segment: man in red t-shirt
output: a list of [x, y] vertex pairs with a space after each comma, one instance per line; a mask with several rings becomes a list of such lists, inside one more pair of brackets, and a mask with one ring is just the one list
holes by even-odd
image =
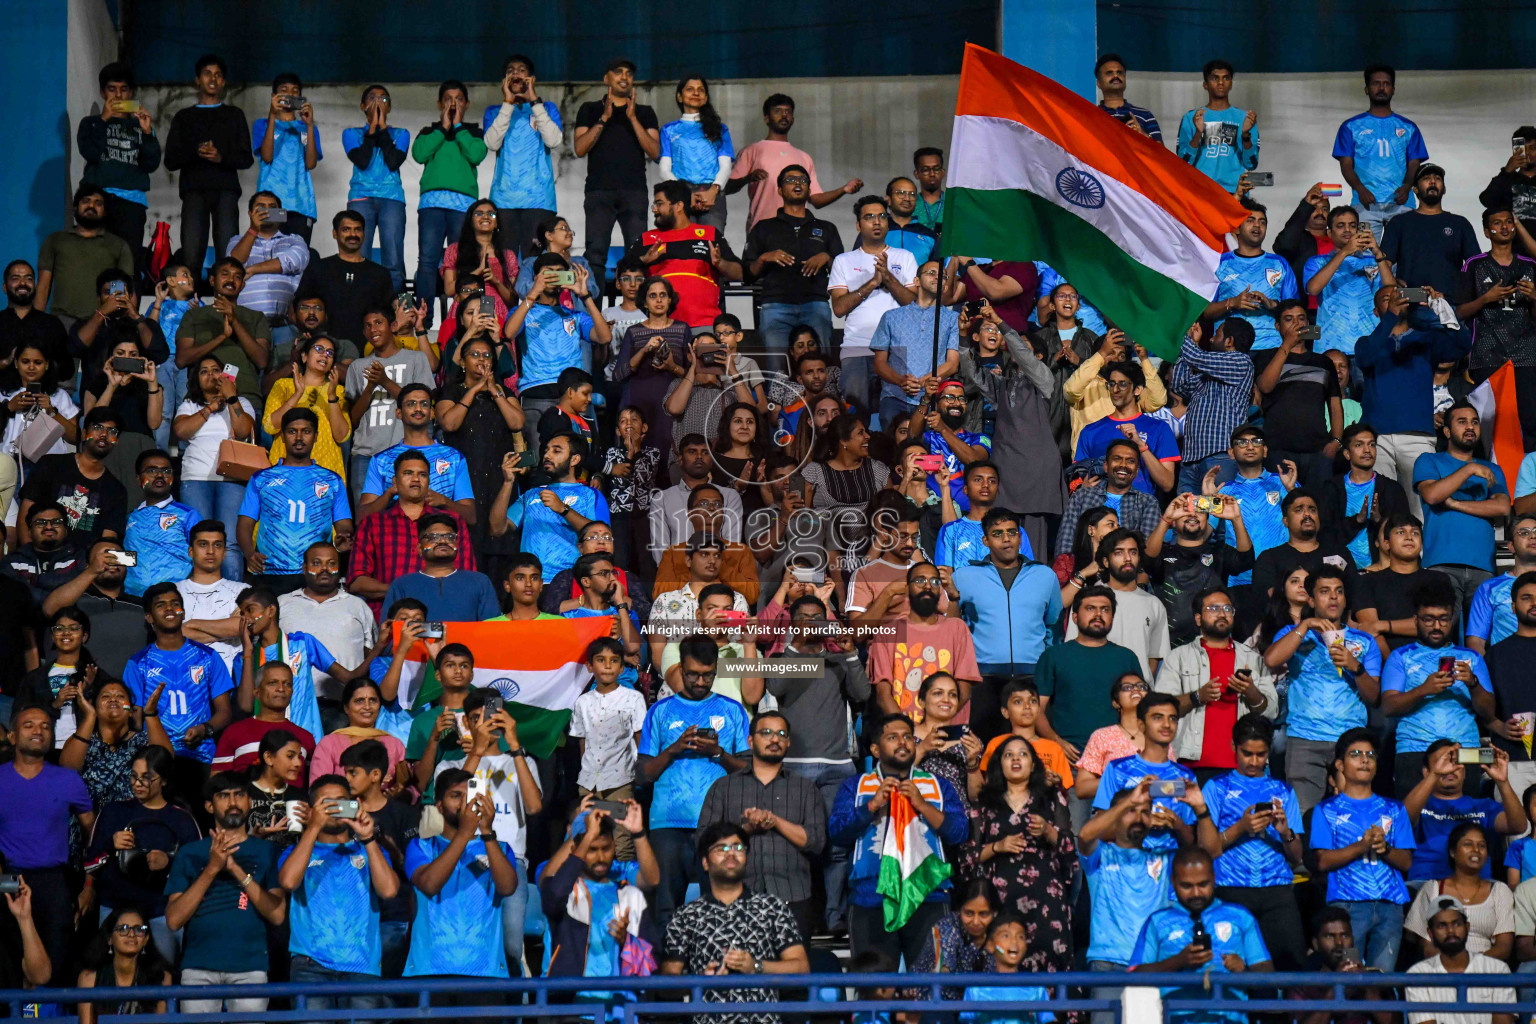
[[630, 253], [646, 265], [649, 275], [666, 278], [676, 291], [679, 300], [672, 316], [694, 328], [710, 328], [721, 312], [721, 280], [742, 281], [744, 269], [724, 238], [711, 225], [695, 225], [690, 221], [688, 211], [691, 195], [687, 184], [673, 180], [655, 184], [652, 209], [657, 230], [644, 232], [639, 244]]
[[304, 751], [306, 767], [314, 752], [316, 741], [307, 730], [287, 720], [286, 713], [293, 691], [293, 675], [291, 669], [281, 661], [273, 660], [263, 665], [257, 682], [257, 704], [255, 716], [234, 722], [220, 734], [212, 766], [215, 771], [245, 771], [257, 764], [259, 743], [269, 730], [281, 730], [293, 734], [299, 741]]

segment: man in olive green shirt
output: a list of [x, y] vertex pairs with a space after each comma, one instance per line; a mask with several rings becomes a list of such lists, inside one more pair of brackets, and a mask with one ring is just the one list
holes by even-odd
[[237, 305], [235, 301], [244, 285], [245, 267], [237, 260], [225, 256], [214, 264], [209, 277], [215, 294], [214, 303], [188, 310], [175, 335], [175, 358], [177, 367], [189, 367], [209, 355], [237, 369], [236, 386], [237, 395], [248, 399], [259, 414], [264, 402], [261, 387], [261, 372], [271, 358], [271, 330], [266, 315], [256, 310]]
[[134, 271], [133, 253], [127, 243], [104, 229], [106, 195], [98, 186], [81, 184], [74, 197], [75, 228], [51, 233], [41, 245], [38, 262], [38, 281], [32, 308], [42, 311], [49, 310], [61, 319], [67, 330], [77, 320], [90, 316], [99, 305], [97, 280], [102, 271], [115, 268], [131, 275]]

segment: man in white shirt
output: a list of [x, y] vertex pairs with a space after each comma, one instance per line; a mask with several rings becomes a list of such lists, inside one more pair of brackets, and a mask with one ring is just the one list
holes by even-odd
[[909, 304], [916, 297], [917, 261], [910, 251], [889, 246], [885, 240], [890, 220], [885, 199], [868, 194], [854, 203], [858, 241], [854, 248], [833, 258], [828, 284], [828, 295], [833, 315], [844, 318], [844, 333], [840, 351], [842, 395], [868, 413], [875, 412], [877, 391], [870, 343], [881, 317], [889, 310]]
[[[1442, 895], [1433, 902], [1434, 912], [1428, 920], [1429, 939], [1440, 952], [1409, 967], [1410, 974], [1510, 974], [1507, 964], [1484, 954], [1468, 954], [1466, 947], [1468, 932], [1467, 912], [1462, 902], [1454, 896]], [[1462, 1002], [1475, 1004], [1514, 1003], [1517, 997], [1513, 988], [1468, 988], [1463, 999], [1454, 988], [1424, 987], [1408, 987], [1405, 994], [1407, 1002], [1432, 1002], [1453, 1005]], [[1431, 1012], [1408, 1012], [1407, 1024], [1513, 1024], [1514, 1014], [1439, 1010]]]
[[[312, 544], [306, 551], [302, 569], [305, 583], [301, 590], [282, 595], [279, 599], [279, 617], [291, 626], [297, 624], [323, 644], [341, 666], [355, 667], [362, 664], [379, 634], [374, 615], [367, 601], [342, 589], [338, 552], [329, 542]], [[327, 730], [346, 725], [339, 703], [342, 683], [314, 665], [312, 669], [315, 692], [322, 704], [322, 720], [340, 716], [340, 721], [326, 721]]]
[[[1096, 556], [1103, 582], [1115, 591], [1116, 607], [1113, 625], [1107, 637], [1109, 641], [1129, 649], [1136, 654], [1144, 679], [1155, 679], [1159, 664], [1169, 653], [1170, 644], [1166, 610], [1159, 598], [1136, 586], [1144, 549], [1141, 537], [1133, 531], [1123, 528], [1111, 532], [1101, 539]], [[1073, 640], [1077, 633], [1075, 620], [1069, 618], [1065, 639]]]
[[232, 670], [234, 657], [241, 652], [240, 639], [241, 619], [237, 606], [237, 597], [247, 586], [244, 582], [223, 578], [221, 568], [226, 553], [227, 541], [224, 523], [216, 519], [205, 519], [191, 527], [189, 552], [192, 565], [190, 577], [176, 584], [183, 601], [186, 616], [182, 627], [185, 637], [210, 645], [225, 662], [226, 668]]

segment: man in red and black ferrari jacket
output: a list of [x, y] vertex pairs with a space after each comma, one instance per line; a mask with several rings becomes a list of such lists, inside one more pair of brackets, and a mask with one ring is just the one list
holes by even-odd
[[699, 329], [709, 329], [721, 311], [721, 278], [742, 281], [743, 268], [726, 241], [713, 226], [692, 224], [687, 213], [691, 199], [687, 185], [676, 181], [664, 181], [655, 185], [652, 209], [657, 230], [644, 232], [640, 244], [630, 252], [646, 264], [649, 274], [667, 279], [677, 292], [678, 304], [673, 315], [699, 333]]

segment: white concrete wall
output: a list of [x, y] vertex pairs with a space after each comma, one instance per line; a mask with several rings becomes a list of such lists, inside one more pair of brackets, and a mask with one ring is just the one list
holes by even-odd
[[117, 33], [103, 0], [68, 0], [69, 11], [67, 37], [68, 47], [68, 78], [67, 91], [69, 172], [70, 178], [66, 196], [72, 193], [84, 171], [84, 162], [75, 149], [76, 127], [83, 117], [102, 112], [97, 75], [103, 66], [117, 59], [119, 44]]

